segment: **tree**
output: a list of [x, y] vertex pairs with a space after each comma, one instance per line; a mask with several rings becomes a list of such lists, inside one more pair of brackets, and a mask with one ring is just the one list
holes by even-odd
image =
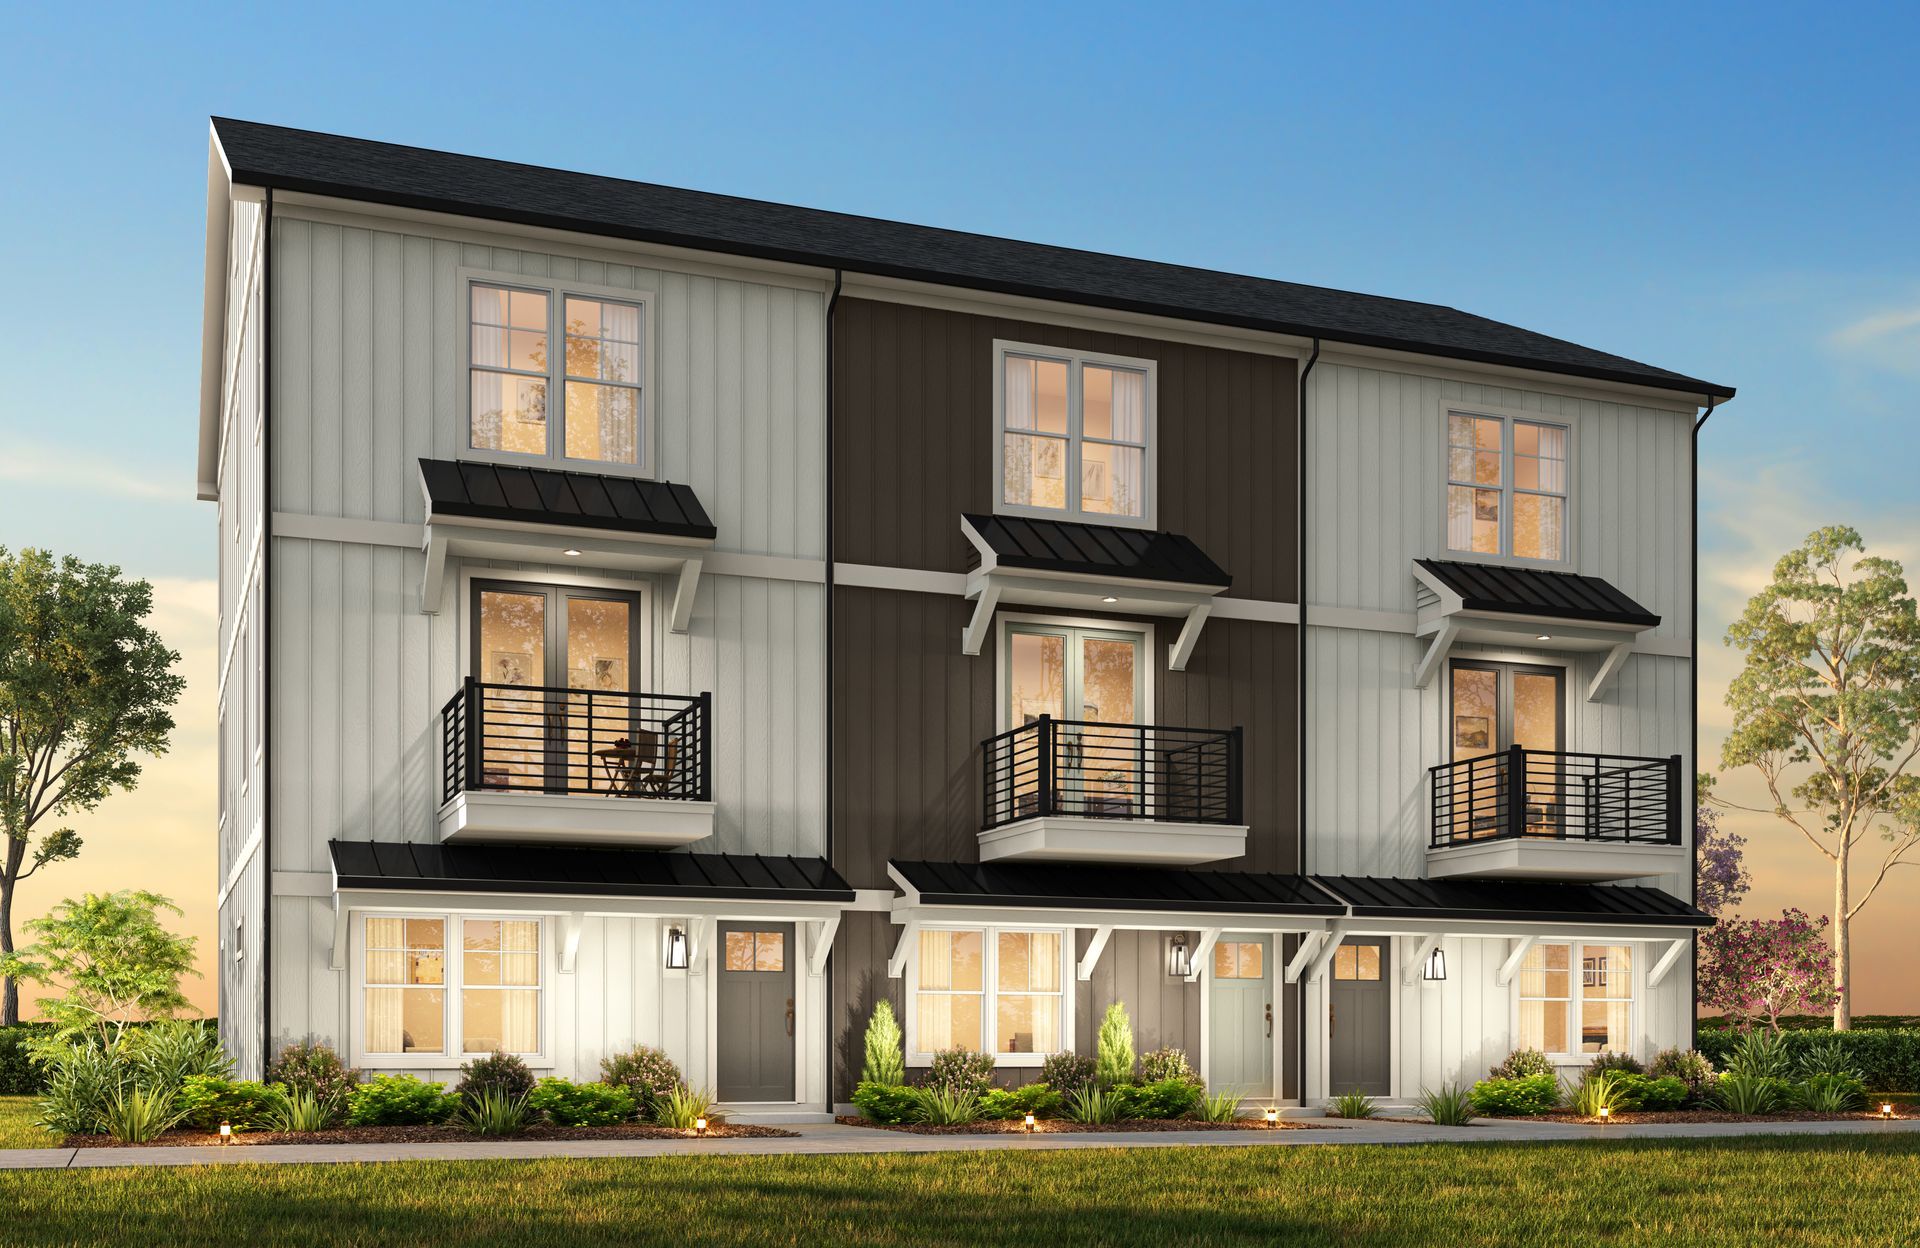
[[183, 975], [200, 973], [193, 966], [197, 938], [174, 934], [161, 924], [159, 910], [183, 914], [168, 898], [146, 891], [123, 891], [64, 900], [45, 917], [29, 921], [25, 927], [38, 939], [34, 945], [0, 959], [0, 967], [9, 977], [65, 987], [64, 997], [42, 1003], [42, 1011], [55, 1025], [60, 1038], [99, 1028], [105, 1039], [131, 1021], [171, 1017], [189, 1004], [180, 987]]
[[[29, 549], [13, 555], [0, 546], [0, 958], [13, 952], [12, 910], [16, 886], [44, 866], [79, 854], [81, 839], [63, 819], [95, 808], [115, 790], [134, 788], [142, 771], [137, 756], [164, 754], [174, 723], [170, 713], [185, 684], [172, 669], [178, 658], [144, 622], [153, 604], [148, 582], [122, 580], [118, 569]], [[0, 1027], [19, 1022], [18, 985], [11, 975], [0, 984]]]
[[862, 1082], [901, 1087], [905, 1082], [903, 1038], [890, 1001], [882, 997], [875, 1005], [865, 1036]]
[[[1776, 563], [1771, 584], [1754, 596], [1727, 634], [1727, 642], [1745, 653], [1745, 664], [1726, 695], [1734, 723], [1722, 751], [1723, 767], [1753, 766], [1764, 776], [1776, 816], [1799, 831], [1832, 865], [1834, 884], [1833, 1019], [1837, 1031], [1850, 1025], [1850, 921], [1868, 904], [1893, 867], [1920, 859], [1909, 855], [1920, 842], [1920, 780], [1909, 772], [1920, 749], [1920, 620], [1898, 561], [1866, 555], [1860, 535], [1849, 527], [1820, 528]], [[1856, 900], [1851, 872], [1854, 855], [1871, 837], [1887, 847]]]
[[1131, 1023], [1124, 1003], [1114, 1001], [1107, 1009], [1098, 1031], [1095, 1074], [1096, 1082], [1102, 1087], [1112, 1087], [1132, 1082], [1136, 1058]]
[[1788, 909], [1777, 919], [1723, 918], [1699, 937], [1699, 999], [1746, 1026], [1762, 1015], [1776, 1032], [1781, 1014], [1821, 1011], [1831, 1006], [1843, 990], [1834, 980], [1834, 955], [1823, 936], [1831, 921], [1823, 915], [1816, 922], [1799, 909]]
[[1751, 888], [1751, 876], [1744, 863], [1745, 836], [1722, 828], [1719, 822], [1719, 812], [1703, 805], [1696, 810], [1695, 837], [1697, 855], [1695, 904], [1707, 913], [1716, 916], [1731, 913]]

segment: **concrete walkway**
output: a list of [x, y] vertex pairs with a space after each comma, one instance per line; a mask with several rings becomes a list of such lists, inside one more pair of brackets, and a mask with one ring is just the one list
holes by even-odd
[[1856, 1136], [1920, 1133], [1920, 1117], [1892, 1121], [1709, 1123], [1623, 1125], [1604, 1128], [1571, 1124], [1480, 1120], [1471, 1127], [1443, 1128], [1420, 1123], [1320, 1120], [1314, 1128], [1301, 1130], [1043, 1134], [1039, 1135], [920, 1135], [835, 1124], [799, 1127], [797, 1138], [745, 1138], [705, 1140], [510, 1141], [336, 1145], [274, 1145], [0, 1150], [0, 1169], [59, 1169], [216, 1164], [272, 1164], [564, 1158], [637, 1158], [696, 1155], [836, 1155], [882, 1153], [940, 1153], [995, 1150], [1053, 1151], [1061, 1149], [1284, 1146], [1335, 1144], [1397, 1145], [1442, 1142], [1519, 1142], [1612, 1139], [1662, 1140], [1725, 1137], [1833, 1135]]

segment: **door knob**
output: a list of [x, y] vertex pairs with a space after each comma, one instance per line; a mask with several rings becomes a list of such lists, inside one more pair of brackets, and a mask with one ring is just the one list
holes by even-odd
[[1265, 1005], [1265, 1028], [1267, 1037], [1271, 1038], [1273, 1034], [1273, 1010], [1272, 1003], [1270, 1002]]

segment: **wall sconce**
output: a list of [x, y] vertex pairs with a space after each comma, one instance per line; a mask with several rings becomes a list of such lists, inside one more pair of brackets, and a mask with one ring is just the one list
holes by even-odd
[[1424, 981], [1444, 981], [1447, 977], [1446, 966], [1443, 949], [1436, 945], [1425, 962], [1423, 973]]
[[1177, 932], [1170, 936], [1168, 944], [1168, 972], [1171, 977], [1184, 978], [1191, 973], [1191, 956], [1185, 933]]
[[689, 965], [689, 946], [687, 934], [684, 928], [676, 926], [667, 929], [665, 945], [665, 967], [670, 970], [686, 970]]

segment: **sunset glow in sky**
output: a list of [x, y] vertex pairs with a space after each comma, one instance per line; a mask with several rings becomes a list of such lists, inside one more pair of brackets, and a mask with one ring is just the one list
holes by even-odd
[[[1920, 246], [1920, 135], [1920, 9], [1858, 7], [1831, 24], [1773, 5], [1625, 5], [1479, 16], [1435, 5], [1161, 12], [984, 5], [942, 14], [813, 6], [755, 12], [620, 5], [558, 21], [474, 21], [469, 6], [320, 11], [259, 6], [26, 6], [11, 15], [9, 69], [0, 84], [0, 155], [14, 175], [0, 182], [0, 335], [9, 383], [0, 423], [0, 546], [36, 545], [116, 564], [156, 583], [156, 625], [180, 652], [189, 683], [175, 744], [138, 789], [78, 821], [87, 850], [22, 885], [16, 920], [84, 890], [145, 887], [179, 898], [210, 956], [214, 892], [215, 511], [193, 496], [207, 116], [214, 113], [1448, 304], [1740, 388], [1702, 434], [1701, 758], [1716, 761], [1735, 658], [1720, 638], [1780, 554], [1820, 524], [1849, 523], [1920, 576]], [[1920, 1011], [1912, 954], [1920, 924], [1920, 867], [1898, 870], [1856, 928], [1856, 1012]], [[1770, 816], [1736, 814], [1757, 880], [1745, 914], [1831, 910], [1827, 864]], [[1720, 791], [1759, 804], [1757, 777], [1732, 775]], [[193, 990], [210, 1011], [211, 978]]]

